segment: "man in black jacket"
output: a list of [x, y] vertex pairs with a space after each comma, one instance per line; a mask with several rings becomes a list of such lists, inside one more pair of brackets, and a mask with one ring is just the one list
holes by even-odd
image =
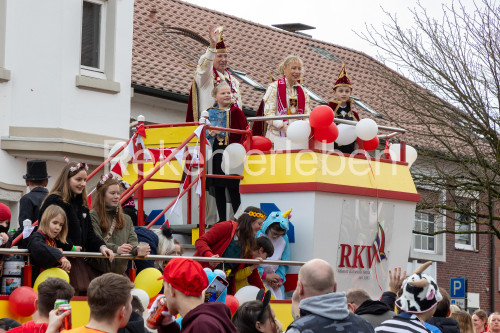
[[443, 298], [438, 304], [435, 311], [434, 316], [426, 321], [426, 322], [439, 328], [442, 333], [460, 333], [460, 329], [458, 323], [454, 318], [450, 318], [449, 316], [451, 312], [450, 307], [450, 297], [446, 290], [440, 287], [439, 290]]
[[389, 290], [383, 293], [380, 300], [372, 300], [367, 292], [363, 289], [351, 289], [347, 291], [346, 295], [349, 311], [362, 317], [368, 321], [374, 328], [378, 326], [385, 320], [390, 319], [396, 315], [393, 310], [395, 305], [396, 295], [400, 288], [404, 280], [406, 274], [405, 270], [402, 274], [400, 266], [394, 270], [394, 275], [389, 269], [389, 275], [390, 279], [389, 286]]

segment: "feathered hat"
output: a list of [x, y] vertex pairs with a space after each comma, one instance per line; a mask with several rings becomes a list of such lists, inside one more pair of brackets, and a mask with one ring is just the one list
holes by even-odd
[[340, 86], [346, 86], [352, 88], [351, 83], [350, 81], [347, 73], [345, 64], [343, 62], [342, 67], [340, 73], [337, 80], [334, 85], [333, 88], [334, 89]]
[[223, 40], [223, 26], [219, 26], [215, 29], [216, 33], [218, 30], [219, 34], [219, 37], [216, 46], [216, 53], [225, 53], [227, 52], [226, 47]]

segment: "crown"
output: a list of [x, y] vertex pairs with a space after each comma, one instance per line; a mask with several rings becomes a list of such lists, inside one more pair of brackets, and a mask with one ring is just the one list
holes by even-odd
[[352, 88], [350, 80], [347, 73], [345, 64], [343, 62], [342, 67], [340, 73], [337, 80], [334, 85], [333, 88], [334, 89], [337, 87], [342, 86], [346, 86]]

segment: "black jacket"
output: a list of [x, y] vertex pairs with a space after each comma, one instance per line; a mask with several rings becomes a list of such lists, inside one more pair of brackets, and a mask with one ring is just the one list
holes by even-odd
[[437, 327], [441, 330], [442, 333], [460, 333], [460, 329], [458, 323], [455, 319], [446, 317], [433, 317], [426, 321], [426, 322]]
[[22, 228], [23, 222], [26, 219], [30, 219], [32, 223], [38, 219], [40, 206], [41, 206], [43, 201], [48, 194], [48, 189], [44, 187], [36, 187], [20, 199], [19, 214], [19, 224]]
[[69, 203], [65, 203], [59, 195], [51, 194], [46, 199], [40, 209], [39, 220], [47, 207], [53, 204], [62, 207], [66, 214], [68, 225], [68, 233], [67, 240], [70, 245], [82, 246], [82, 251], [99, 252], [99, 248], [103, 245], [105, 245], [104, 241], [96, 235], [93, 229], [89, 211], [89, 209], [83, 206], [83, 200], [81, 196], [73, 197]]
[[46, 269], [59, 266], [58, 260], [64, 256], [58, 248], [61, 248], [66, 251], [70, 251], [72, 246], [71, 245], [62, 243], [57, 240], [56, 241], [58, 249], [46, 244], [46, 236], [39, 231], [32, 233], [28, 240], [28, 250], [30, 251], [33, 264], [42, 268]]
[[146, 333], [149, 331], [145, 328], [144, 323], [144, 319], [137, 312], [133, 311], [127, 324], [125, 327], [118, 329], [117, 333]]

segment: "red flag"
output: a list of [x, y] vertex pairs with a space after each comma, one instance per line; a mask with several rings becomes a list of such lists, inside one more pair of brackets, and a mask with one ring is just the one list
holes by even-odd
[[147, 137], [146, 136], [145, 128], [143, 124], [141, 124], [137, 129], [137, 134], [143, 137]]
[[117, 174], [121, 177], [122, 177], [122, 173], [121, 164], [119, 160], [111, 170], [113, 172]]
[[149, 149], [150, 154], [153, 160], [154, 167], [156, 164], [160, 158], [161, 154], [161, 150], [159, 149]]

